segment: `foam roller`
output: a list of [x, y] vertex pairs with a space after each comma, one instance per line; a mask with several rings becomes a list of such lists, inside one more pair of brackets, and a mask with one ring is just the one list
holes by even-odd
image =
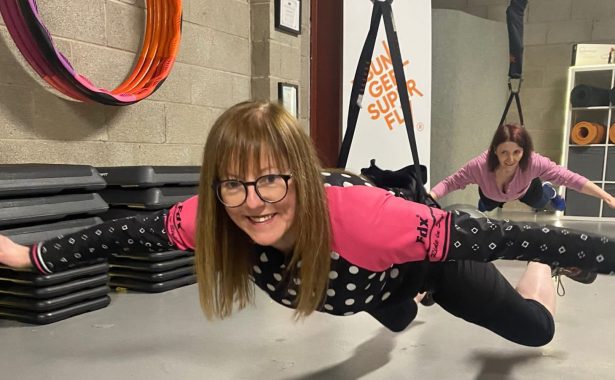
[[605, 134], [605, 126], [601, 125], [602, 124], [586, 121], [582, 121], [575, 124], [572, 129], [570, 137], [572, 143], [579, 145], [596, 144], [604, 142]]

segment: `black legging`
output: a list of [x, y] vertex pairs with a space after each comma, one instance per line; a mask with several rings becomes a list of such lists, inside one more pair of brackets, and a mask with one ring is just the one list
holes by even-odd
[[448, 312], [467, 321], [486, 328], [510, 341], [527, 346], [541, 346], [550, 342], [554, 335], [555, 329], [553, 317], [549, 311], [541, 304], [534, 300], [524, 299], [510, 284], [496, 268], [492, 263], [486, 263], [463, 260], [446, 262], [431, 266], [429, 277], [429, 287], [432, 291], [435, 302]]
[[[532, 180], [527, 191], [519, 200], [520, 201], [535, 209], [540, 209], [547, 205], [550, 199], [544, 193], [541, 180], [538, 177]], [[484, 207], [484, 211], [490, 211], [498, 207], [502, 207], [505, 202], [501, 202], [493, 200], [485, 196], [481, 189], [479, 187], [479, 193], [480, 201]]]

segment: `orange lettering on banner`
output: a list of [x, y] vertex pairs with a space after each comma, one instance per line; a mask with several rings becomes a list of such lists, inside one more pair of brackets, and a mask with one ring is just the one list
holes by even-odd
[[[373, 99], [367, 107], [368, 114], [372, 120], [383, 120], [389, 130], [393, 130], [396, 127], [404, 125], [404, 120], [401, 109], [397, 109], [399, 97], [397, 90], [393, 66], [389, 48], [385, 40], [382, 43], [385, 53], [377, 56], [371, 63], [368, 75], [367, 92]], [[408, 79], [406, 82], [406, 87], [410, 97], [417, 96], [423, 96], [414, 79]], [[409, 65], [410, 60], [403, 60], [403, 67]]]
[[416, 92], [419, 96], [423, 96], [422, 92], [420, 92], [416, 87], [416, 85], [415, 81], [411, 79], [406, 82], [408, 93], [409, 91], [410, 96], [413, 96], [413, 93]]

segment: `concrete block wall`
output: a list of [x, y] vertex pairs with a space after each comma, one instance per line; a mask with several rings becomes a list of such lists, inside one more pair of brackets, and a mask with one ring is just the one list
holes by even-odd
[[[563, 132], [565, 125], [565, 103], [567, 88], [567, 71], [571, 61], [572, 46], [576, 43], [615, 43], [615, 0], [529, 0], [526, 11], [524, 35], [525, 48], [523, 74], [524, 80], [522, 85], [521, 96], [525, 122], [533, 137], [536, 150], [557, 162], [561, 160]], [[432, 0], [432, 8], [456, 9], [486, 19], [505, 22], [505, 12], [510, 0]], [[494, 107], [502, 112], [504, 105], [494, 103], [480, 94], [473, 94], [477, 101], [483, 102], [485, 107]], [[509, 115], [513, 121], [518, 119], [514, 112]], [[506, 76], [502, 80], [502, 87], [506, 86]]]
[[278, 83], [282, 82], [294, 84], [299, 86], [298, 118], [306, 130], [308, 130], [309, 108], [310, 52], [310, 0], [302, 0], [302, 18], [301, 33], [297, 36], [275, 29], [274, 8], [274, 0], [251, 0], [252, 20], [252, 60], [253, 74], [252, 78], [253, 96], [257, 99], [278, 99]]
[[[224, 109], [235, 103], [252, 98], [277, 99], [277, 85], [273, 84], [278, 78], [297, 84], [306, 92], [309, 87], [309, 69], [302, 66], [309, 61], [309, 11], [303, 13], [304, 26], [302, 36], [297, 38], [278, 35], [273, 29], [273, 0], [184, 0], [182, 37], [179, 54], [169, 77], [158, 91], [144, 101], [125, 107], [113, 107], [75, 102], [58, 97], [29, 67], [15, 47], [0, 17], [0, 163], [20, 163], [33, 162], [102, 165], [200, 165], [203, 146], [211, 124]], [[46, 0], [38, 2], [39, 11], [56, 44], [78, 72], [100, 87], [111, 89], [120, 84], [130, 72], [139, 51], [144, 30], [145, 0]], [[272, 47], [262, 59], [267, 61], [269, 69], [264, 71], [258, 58], [264, 51], [255, 48], [255, 41], [266, 40]], [[300, 107], [303, 123], [307, 124], [307, 104]], [[268, 91], [262, 92], [259, 80], [269, 83]], [[304, 1], [304, 8], [309, 10], [309, 1]], [[261, 9], [265, 14], [254, 14]], [[259, 35], [265, 30], [266, 36]]]
[[[430, 157], [431, 186], [454, 172], [469, 160], [486, 149], [503, 110], [496, 107], [484, 107], [486, 100], [494, 104], [505, 104], [507, 95], [502, 86], [495, 78], [507, 76], [508, 66], [506, 62], [497, 60], [499, 56], [506, 56], [508, 52], [502, 41], [507, 41], [506, 30], [497, 22], [479, 18], [454, 10], [437, 9], [432, 12], [433, 27], [432, 34], [433, 69], [432, 74], [432, 115]], [[477, 186], [471, 185], [465, 189], [451, 193], [440, 201], [443, 206], [464, 204], [474, 205], [477, 201]]]

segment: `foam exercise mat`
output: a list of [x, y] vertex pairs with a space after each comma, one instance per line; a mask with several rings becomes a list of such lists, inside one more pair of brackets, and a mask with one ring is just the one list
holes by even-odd
[[59, 309], [78, 303], [82, 301], [106, 296], [110, 292], [110, 288], [105, 285], [93, 288], [86, 289], [54, 298], [42, 299], [28, 298], [9, 295], [0, 295], [0, 307], [4, 307], [30, 311], [47, 311]]
[[144, 292], [156, 293], [163, 292], [178, 288], [184, 286], [194, 284], [196, 281], [196, 275], [190, 275], [167, 281], [152, 283], [119, 277], [112, 277], [109, 284], [111, 287], [122, 288]]
[[156, 210], [147, 210], [134, 208], [120, 207], [111, 207], [104, 213], [98, 215], [103, 221], [107, 221], [117, 219], [119, 219], [136, 216], [145, 216], [145, 217], [153, 215], [160, 211]]
[[597, 87], [583, 84], [579, 84], [572, 89], [570, 95], [570, 101], [573, 107], [609, 106], [610, 101], [610, 89]]
[[62, 235], [78, 231], [103, 222], [99, 217], [90, 217], [88, 218], [67, 220], [58, 222], [43, 224], [39, 224], [31, 226], [5, 229], [4, 230], [0, 229], [0, 234], [4, 235], [10, 238], [18, 244], [28, 245]]
[[0, 226], [15, 225], [36, 222], [61, 219], [70, 215], [87, 214], [95, 214], [103, 212], [108, 209], [108, 205], [97, 193], [86, 193], [82, 194], [65, 194], [41, 197], [25, 198], [0, 199]]
[[84, 165], [26, 164], [0, 164], [0, 198], [12, 196], [18, 196], [44, 194], [52, 194], [72, 189], [79, 190], [96, 191], [106, 187], [106, 182], [93, 167]]
[[133, 269], [133, 270], [149, 272], [161, 272], [170, 270], [184, 266], [190, 266], [194, 265], [194, 259], [193, 255], [188, 257], [182, 257], [175, 259], [156, 262], [151, 262], [120, 257], [112, 257], [109, 261], [111, 267], [110, 269], [111, 273], [116, 267]]
[[[200, 166], [126, 166], [124, 167], [99, 167], [99, 171], [106, 180], [109, 187], [100, 193], [103, 198], [112, 207], [100, 217], [105, 220], [117, 219], [135, 216], [147, 216], [156, 213], [161, 209], [168, 208], [197, 194], [200, 171]], [[109, 271], [110, 281], [119, 287], [137, 291], [150, 292], [161, 292], [194, 282], [194, 257], [192, 252], [179, 251], [156, 252], [129, 256], [118, 252], [109, 259], [110, 267]]]
[[156, 187], [166, 185], [195, 185], [199, 183], [200, 166], [125, 166], [123, 167], [101, 167], [97, 168], [100, 173], [105, 179], [108, 185], [115, 186], [121, 186]]
[[[102, 223], [102, 219], [90, 215], [104, 213], [109, 207], [99, 194], [82, 192], [104, 189], [106, 183], [96, 170], [89, 166], [75, 165], [0, 165], [0, 234], [8, 236], [17, 243], [27, 245], [84, 229]], [[18, 320], [23, 322], [39, 324], [50, 323], [107, 306], [110, 300], [108, 296], [109, 265], [105, 258], [88, 265], [50, 274], [42, 274], [33, 269], [14, 269], [0, 266], [0, 318]]]
[[105, 296], [100, 298], [85, 301], [62, 308], [51, 311], [39, 312], [33, 312], [10, 308], [0, 307], [0, 318], [10, 319], [33, 324], [49, 324], [91, 311], [97, 310], [108, 306], [110, 302], [110, 296]]
[[189, 251], [173, 250], [175, 251], [153, 252], [143, 256], [134, 256], [117, 254], [113, 254], [114, 258], [120, 259], [124, 258], [141, 261], [157, 262], [162, 261], [170, 260], [181, 257], [187, 256], [191, 256], [194, 254]]
[[195, 274], [195, 269], [193, 265], [191, 266], [181, 267], [167, 271], [159, 272], [149, 272], [137, 271], [126, 268], [115, 268], [109, 273], [111, 282], [115, 277], [119, 277], [147, 282], [159, 282], [168, 281], [188, 275]]
[[186, 187], [158, 187], [142, 189], [107, 188], [99, 193], [109, 205], [116, 205], [139, 208], [150, 209], [156, 209], [167, 208], [178, 202], [182, 201], [198, 193], [198, 187], [194, 186]]
[[58, 297], [67, 294], [89, 288], [106, 285], [109, 279], [109, 275], [105, 273], [84, 278], [81, 278], [58, 284], [40, 287], [30, 286], [15, 283], [8, 281], [0, 280], [0, 294], [7, 294], [17, 296], [32, 298], [37, 298], [41, 299]]
[[49, 274], [40, 274], [32, 269], [24, 270], [17, 270], [10, 268], [0, 266], [0, 280], [18, 284], [41, 287], [48, 286], [70, 281], [75, 279], [107, 273], [109, 269], [109, 265], [106, 261], [97, 264], [76, 268], [60, 272]]

